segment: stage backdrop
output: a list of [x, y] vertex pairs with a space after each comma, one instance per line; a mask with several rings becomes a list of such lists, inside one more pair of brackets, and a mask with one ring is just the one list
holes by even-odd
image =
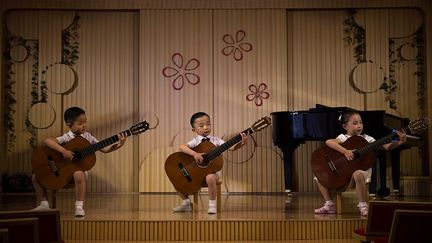
[[[153, 128], [137, 137], [129, 138], [123, 148], [110, 154], [97, 153], [97, 162], [90, 174], [88, 192], [172, 192], [173, 188], [164, 172], [164, 159], [193, 137], [189, 122], [190, 116], [196, 111], [205, 111], [211, 116], [214, 135], [227, 139], [274, 111], [305, 110], [320, 104], [331, 106], [345, 106], [363, 110], [384, 110], [388, 113], [413, 120], [426, 114], [424, 32], [422, 13], [416, 9], [299, 10], [272, 9], [250, 10], [210, 10], [79, 11], [34, 11], [14, 10], [6, 13], [5, 74], [6, 100], [2, 114], [4, 118], [5, 149], [0, 166], [2, 173], [31, 172], [30, 162], [32, 147], [39, 145], [45, 138], [58, 136], [67, 130], [62, 118], [64, 110], [71, 106], [78, 106], [85, 109], [92, 134], [102, 139], [127, 129], [138, 121], [147, 120]], [[284, 190], [283, 163], [280, 150], [273, 145], [270, 127], [255, 134], [246, 146], [237, 151], [229, 151], [224, 154], [223, 189], [232, 192], [280, 192]], [[295, 191], [316, 191], [310, 166], [310, 154], [321, 142], [308, 142], [299, 147], [295, 153], [294, 176]], [[428, 172], [423, 170], [421, 150], [413, 148], [402, 152], [401, 174], [411, 176], [421, 176]]]

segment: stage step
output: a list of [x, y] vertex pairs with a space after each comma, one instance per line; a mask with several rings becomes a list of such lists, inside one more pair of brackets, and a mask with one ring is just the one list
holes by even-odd
[[251, 241], [258, 240], [262, 241], [295, 240], [343, 239], [351, 239], [353, 230], [366, 225], [366, 219], [331, 219], [287, 220], [216, 220], [151, 220], [147, 221], [141, 220], [62, 220], [61, 225], [62, 235], [65, 240], [111, 240], [134, 241]]

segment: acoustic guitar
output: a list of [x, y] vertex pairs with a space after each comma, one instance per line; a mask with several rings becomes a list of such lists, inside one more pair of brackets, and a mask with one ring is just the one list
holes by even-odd
[[[44, 146], [37, 148], [33, 151], [31, 163], [32, 163], [32, 168], [41, 185], [47, 189], [56, 190], [65, 187], [71, 180], [75, 171], [88, 171], [93, 167], [96, 161], [96, 157], [95, 152], [120, 140], [117, 135], [114, 135], [97, 143], [92, 145], [83, 137], [79, 136], [62, 146], [74, 153], [74, 160], [69, 160], [64, 158], [61, 153], [46, 146]], [[125, 136], [137, 135], [149, 129], [149, 124], [145, 121], [132, 125], [128, 130], [122, 132]]]
[[[202, 164], [198, 164], [195, 160], [194, 157], [182, 152], [177, 152], [172, 154], [166, 159], [165, 166], [165, 170], [168, 177], [177, 191], [187, 195], [193, 194], [199, 190], [207, 175], [218, 171], [222, 169], [223, 163], [222, 153], [234, 145], [242, 140], [241, 134], [239, 134], [218, 147], [208, 141], [201, 142], [197, 147], [193, 148], [194, 152], [203, 153], [203, 160]], [[261, 130], [267, 127], [271, 124], [271, 119], [268, 117], [264, 117], [242, 132], [248, 135]]]
[[[392, 133], [372, 143], [368, 143], [362, 136], [352, 136], [340, 145], [349, 150], [354, 150], [354, 160], [348, 161], [344, 154], [340, 153], [324, 144], [312, 153], [311, 162], [313, 172], [323, 186], [329, 189], [342, 189], [350, 182], [352, 174], [357, 170], [366, 170], [370, 168], [376, 160], [376, 156], [375, 151], [382, 149], [382, 145], [389, 143], [394, 139], [398, 138], [397, 132], [392, 132]], [[428, 119], [420, 119], [409, 123], [410, 124], [406, 127], [399, 129], [408, 134], [417, 134], [427, 128], [428, 124]]]

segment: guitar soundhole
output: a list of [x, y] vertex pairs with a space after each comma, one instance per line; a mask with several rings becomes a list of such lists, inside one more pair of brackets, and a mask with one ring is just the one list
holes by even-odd
[[73, 160], [78, 161], [78, 160], [82, 160], [83, 158], [82, 154], [78, 151], [73, 151]]
[[209, 161], [207, 156], [205, 153], [203, 156], [203, 160], [201, 164], [199, 164], [199, 167], [204, 168], [208, 166], [209, 165]]

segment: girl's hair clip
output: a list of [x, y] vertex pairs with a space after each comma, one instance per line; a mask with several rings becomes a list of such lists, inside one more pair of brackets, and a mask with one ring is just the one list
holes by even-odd
[[338, 117], [338, 121], [341, 122], [342, 120], [342, 114]]

